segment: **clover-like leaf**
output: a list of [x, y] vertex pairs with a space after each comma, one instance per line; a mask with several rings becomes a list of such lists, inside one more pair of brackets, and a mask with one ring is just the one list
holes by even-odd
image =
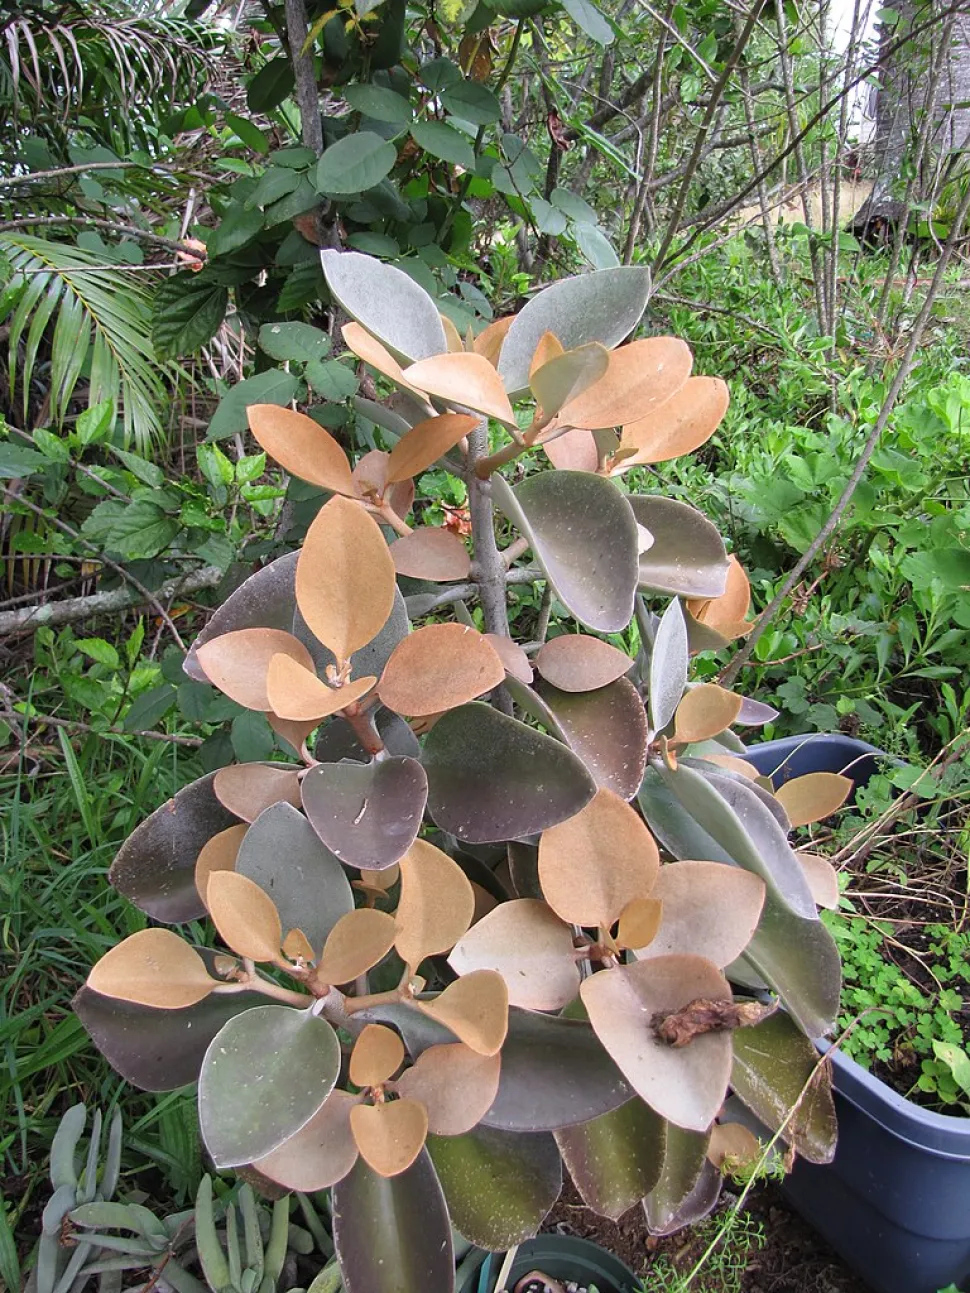
[[558, 733], [582, 760], [598, 786], [612, 791], [625, 800], [631, 800], [639, 788], [647, 761], [648, 724], [644, 705], [636, 688], [628, 678], [622, 678], [591, 692], [564, 692], [544, 683], [538, 686], [538, 695], [548, 710]]
[[700, 512], [679, 500], [653, 495], [630, 494], [629, 502], [637, 522], [649, 532], [654, 541], [639, 557], [639, 584], [642, 589], [689, 598], [717, 598], [725, 593], [730, 567], [730, 562], [718, 531]]
[[828, 817], [844, 804], [853, 789], [854, 784], [850, 778], [832, 772], [813, 772], [786, 781], [775, 792], [776, 797], [786, 810], [793, 827], [811, 824]]
[[732, 991], [720, 971], [703, 957], [679, 955], [645, 960], [596, 973], [584, 981], [580, 993], [595, 1032], [639, 1096], [659, 1114], [679, 1127], [700, 1131], [710, 1126], [725, 1096], [731, 1071], [731, 1037], [729, 1032], [710, 1032], [694, 1037], [688, 1046], [674, 1047], [656, 1036], [653, 1019], [681, 1010], [696, 999], [730, 1002]]
[[[354, 677], [380, 675], [392, 651], [410, 630], [407, 606], [401, 592], [395, 586], [390, 615], [378, 633], [365, 645], [351, 654], [351, 672]], [[293, 618], [293, 632], [309, 649], [318, 675], [325, 675], [328, 667], [336, 663], [334, 654], [315, 637], [297, 609]]]
[[308, 531], [296, 568], [296, 597], [300, 612], [312, 633], [342, 662], [378, 636], [391, 614], [396, 588], [394, 566], [377, 523], [356, 503], [335, 495], [320, 511]]
[[423, 958], [450, 950], [469, 927], [473, 917], [475, 901], [472, 885], [458, 865], [446, 854], [426, 840], [415, 840], [400, 861], [401, 893], [396, 914], [395, 946], [403, 961], [414, 973]]
[[312, 669], [312, 658], [304, 645], [290, 633], [272, 628], [248, 628], [230, 632], [207, 641], [197, 650], [196, 659], [206, 678], [233, 700], [247, 708], [262, 711], [272, 709], [267, 690], [267, 679], [270, 661], [275, 655], [284, 654], [307, 669]]
[[636, 954], [641, 958], [687, 953], [701, 954], [720, 968], [732, 963], [745, 949], [756, 929], [764, 902], [765, 885], [758, 877], [736, 867], [708, 861], [683, 861], [662, 866], [652, 894], [663, 903], [663, 918], [656, 936]]
[[741, 705], [741, 698], [732, 692], [713, 683], [701, 683], [686, 692], [680, 702], [674, 716], [674, 739], [685, 744], [707, 740], [718, 735], [736, 721]]
[[262, 1175], [288, 1189], [309, 1192], [329, 1188], [345, 1177], [353, 1167], [358, 1157], [358, 1149], [350, 1128], [350, 1111], [360, 1100], [360, 1096], [334, 1089], [319, 1110], [302, 1128], [267, 1155], [256, 1160], [253, 1165]]
[[308, 819], [322, 841], [342, 862], [378, 871], [398, 861], [411, 846], [420, 827], [428, 792], [428, 781], [421, 764], [409, 757], [391, 757], [368, 765], [348, 763], [319, 764], [309, 770], [302, 781], [303, 805]]
[[415, 1002], [416, 1007], [430, 1018], [451, 1030], [457, 1038], [479, 1054], [487, 1056], [495, 1055], [501, 1050], [508, 1028], [508, 992], [503, 977], [494, 971], [484, 969], [471, 972], [451, 984], [435, 998]]
[[687, 679], [688, 657], [687, 628], [680, 600], [673, 599], [661, 618], [651, 652], [649, 675], [649, 707], [652, 724], [656, 731], [662, 731], [671, 721], [683, 694]]
[[536, 833], [574, 814], [593, 796], [595, 784], [578, 757], [558, 741], [500, 713], [480, 701], [449, 711], [434, 725], [425, 742], [421, 760], [428, 774], [428, 809], [438, 827], [469, 843], [502, 841]]
[[222, 939], [241, 956], [264, 962], [275, 961], [279, 955], [282, 938], [282, 929], [279, 914], [272, 900], [257, 883], [233, 871], [216, 871], [210, 875], [206, 893], [207, 904], [214, 923]]
[[609, 929], [630, 901], [650, 895], [660, 868], [658, 848], [637, 812], [612, 791], [601, 789], [579, 813], [542, 833], [539, 846], [539, 878], [545, 900], [556, 914], [568, 923]]
[[737, 1122], [715, 1123], [712, 1129], [707, 1154], [708, 1160], [721, 1174], [733, 1174], [737, 1171], [747, 1176], [758, 1164], [763, 1152], [762, 1144], [749, 1128]]
[[473, 925], [457, 943], [448, 961], [458, 974], [463, 975], [478, 969], [491, 969], [501, 974], [507, 984], [510, 1004], [536, 1010], [558, 1010], [575, 999], [579, 990], [580, 974], [574, 952], [572, 930], [544, 903], [527, 897], [500, 904]]
[[569, 692], [585, 692], [604, 687], [628, 673], [634, 662], [624, 653], [601, 639], [587, 635], [563, 633], [545, 642], [535, 657], [535, 668], [543, 678], [559, 690]]
[[394, 917], [375, 908], [362, 908], [345, 913], [335, 924], [328, 937], [316, 969], [316, 979], [323, 984], [340, 984], [349, 982], [368, 971], [386, 955], [394, 944], [396, 929]]
[[209, 975], [204, 961], [195, 950], [174, 933], [164, 929], [152, 928], [139, 931], [113, 947], [97, 962], [88, 975], [87, 986], [104, 996], [163, 1009], [175, 1009], [195, 1005], [209, 995], [216, 983]]
[[569, 1173], [585, 1204], [601, 1215], [617, 1220], [655, 1187], [660, 1179], [666, 1141], [666, 1124], [644, 1101], [636, 1097], [615, 1110], [584, 1123], [561, 1129], [554, 1134]]
[[477, 426], [477, 419], [467, 414], [442, 414], [420, 422], [405, 433], [391, 451], [386, 479], [391, 483], [415, 477], [429, 468], [453, 448]]
[[324, 274], [331, 293], [348, 314], [381, 342], [399, 359], [409, 361], [439, 354], [447, 349], [447, 341], [435, 302], [411, 277], [395, 267], [360, 253], [327, 250], [320, 253]]
[[272, 1152], [302, 1128], [318, 1112], [334, 1088], [340, 1065], [340, 1046], [335, 1032], [325, 1020], [308, 1012], [274, 1004], [257, 1007], [233, 1018], [220, 1030], [207, 1049], [199, 1080], [199, 1107], [200, 1127], [206, 1146], [218, 1168], [248, 1164]]
[[604, 478], [584, 472], [558, 471], [534, 474], [513, 489], [497, 473], [491, 477], [492, 495], [497, 505], [529, 541], [532, 550], [565, 606], [581, 623], [602, 633], [624, 630], [631, 619], [638, 576], [638, 527], [627, 500]]
[[302, 480], [328, 490], [353, 497], [356, 492], [347, 455], [326, 430], [311, 418], [294, 410], [270, 404], [254, 404], [246, 409], [250, 430], [262, 449], [286, 471]]
[[314, 670], [306, 668], [288, 656], [282, 654], [271, 657], [267, 678], [267, 692], [272, 711], [281, 718], [293, 721], [321, 720], [353, 704], [369, 692], [377, 682], [376, 677], [353, 678], [343, 687], [329, 687], [318, 678]]
[[665, 914], [663, 900], [657, 896], [633, 898], [621, 912], [617, 927], [616, 938], [617, 946], [622, 949], [647, 949], [655, 940]]
[[655, 336], [640, 339], [611, 351], [607, 371], [597, 382], [565, 404], [558, 419], [564, 424], [595, 430], [620, 425], [659, 407], [682, 387], [690, 375], [693, 358], [687, 343], [675, 337]]
[[455, 708], [492, 689], [504, 680], [505, 669], [495, 650], [487, 639], [473, 627], [455, 623], [440, 623], [423, 627], [408, 636], [396, 647], [387, 664], [379, 688], [382, 701], [391, 709], [407, 715], [428, 715]]
[[483, 1056], [462, 1043], [432, 1045], [397, 1079], [396, 1088], [403, 1097], [419, 1101], [427, 1108], [429, 1133], [441, 1136], [460, 1136], [475, 1127], [490, 1107], [497, 1092], [501, 1067], [501, 1055]]
[[403, 1043], [396, 1032], [382, 1024], [367, 1024], [356, 1040], [350, 1059], [349, 1076], [352, 1083], [359, 1087], [373, 1087], [388, 1081], [404, 1061], [405, 1053]]
[[218, 833], [203, 846], [195, 865], [195, 883], [199, 896], [204, 904], [209, 876], [216, 870], [233, 870], [241, 842], [248, 828], [246, 825], [236, 825]]
[[437, 582], [447, 582], [467, 579], [470, 571], [470, 558], [467, 548], [459, 536], [443, 527], [426, 525], [397, 540], [389, 548], [397, 573], [413, 578]]
[[412, 1165], [424, 1147], [428, 1124], [427, 1110], [420, 1102], [406, 1098], [374, 1105], [356, 1104], [350, 1111], [351, 1129], [362, 1158], [379, 1175], [386, 1178], [398, 1176]]
[[717, 377], [697, 376], [690, 378], [661, 405], [650, 410], [646, 415], [624, 425], [621, 438], [621, 448], [634, 450], [633, 454], [623, 460], [618, 469], [623, 470], [636, 465], [664, 462], [692, 452], [706, 442], [718, 427], [728, 409], [729, 395], [726, 383]]
[[299, 768], [249, 763], [230, 765], [215, 772], [213, 787], [216, 797], [223, 806], [236, 816], [252, 823], [266, 808], [283, 801], [296, 807], [300, 802]]
[[418, 388], [447, 402], [471, 409], [511, 426], [516, 425], [514, 412], [496, 370], [485, 357], [474, 353], [441, 353], [411, 365], [404, 370], [405, 379]]

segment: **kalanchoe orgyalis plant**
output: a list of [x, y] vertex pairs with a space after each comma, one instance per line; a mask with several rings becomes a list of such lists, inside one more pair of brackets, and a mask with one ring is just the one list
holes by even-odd
[[[229, 767], [189, 785], [133, 833], [111, 867], [114, 884], [154, 919], [175, 924], [209, 913], [225, 952], [197, 949], [167, 929], [151, 928], [124, 941], [93, 968], [76, 1008], [97, 1043], [124, 1076], [152, 1090], [198, 1081], [202, 1135], [217, 1166], [247, 1166], [294, 1190], [333, 1188], [334, 1238], [348, 1293], [452, 1288], [451, 1228], [489, 1248], [504, 1248], [534, 1232], [560, 1191], [563, 1160], [587, 1203], [613, 1217], [640, 1200], [658, 1234], [704, 1215], [721, 1181], [706, 1154], [728, 1088], [803, 1155], [822, 1162], [833, 1153], [835, 1118], [810, 1039], [827, 1031], [838, 1007], [839, 959], [816, 909], [833, 895], [832, 869], [791, 849], [788, 830], [836, 809], [849, 784], [820, 774], [774, 789], [747, 761], [732, 726], [764, 724], [774, 711], [715, 685], [689, 682], [689, 657], [744, 633], [748, 580], [705, 517], [679, 500], [626, 494], [613, 476], [696, 449], [714, 432], [728, 404], [723, 382], [691, 375], [691, 353], [680, 340], [652, 336], [620, 346], [641, 318], [650, 285], [646, 270], [618, 267], [548, 287], [516, 315], [463, 340], [405, 274], [356, 253], [323, 253], [330, 293], [354, 320], [343, 331], [350, 350], [398, 388], [394, 410], [359, 402], [397, 440], [391, 453], [368, 453], [356, 466], [314, 420], [270, 405], [248, 410], [255, 438], [286, 470], [330, 492], [299, 551], [254, 574], [213, 616], [187, 658], [186, 672], [264, 714], [297, 761]], [[452, 531], [408, 523], [416, 477], [435, 463], [466, 478], [472, 525], [471, 551]], [[559, 635], [526, 651], [508, 636], [507, 583], [545, 580], [566, 612]], [[635, 617], [641, 646], [634, 660], [597, 635], [625, 631]], [[457, 620], [411, 629], [408, 617], [450, 607]], [[501, 469], [528, 454], [532, 470], [514, 484]], [[503, 553], [495, 541], [500, 516], [518, 533]], [[479, 602], [485, 633], [474, 627], [465, 602]]]

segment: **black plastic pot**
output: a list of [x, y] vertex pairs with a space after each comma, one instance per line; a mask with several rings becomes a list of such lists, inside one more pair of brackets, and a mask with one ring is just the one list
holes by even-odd
[[[634, 1293], [639, 1283], [631, 1270], [614, 1255], [587, 1240], [565, 1235], [544, 1234], [520, 1244], [505, 1285], [511, 1290], [516, 1282], [535, 1269], [562, 1282], [574, 1281], [582, 1287], [594, 1285], [598, 1293]], [[464, 1275], [456, 1293], [494, 1293], [496, 1279], [502, 1267], [504, 1255], [481, 1252], [478, 1264], [463, 1263]]]
[[[826, 1167], [799, 1162], [783, 1187], [788, 1199], [877, 1293], [933, 1293], [951, 1284], [970, 1289], [970, 1118], [943, 1115], [921, 1108], [889, 1088], [841, 1052], [834, 1053], [832, 1061], [839, 1134], [835, 1161]], [[765, 774], [771, 774], [775, 783], [812, 771], [841, 772], [863, 785], [876, 769], [881, 752], [863, 742], [843, 736], [818, 736], [773, 741], [750, 747], [747, 757]]]

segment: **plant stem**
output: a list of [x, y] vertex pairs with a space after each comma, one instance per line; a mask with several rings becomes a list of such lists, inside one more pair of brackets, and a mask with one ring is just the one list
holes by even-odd
[[[121, 224], [109, 220], [83, 215], [54, 215], [50, 216], [26, 216], [0, 223], [0, 233], [41, 226], [45, 227], [70, 225], [99, 228], [115, 234], [122, 234], [185, 255], [187, 250], [182, 243], [150, 232], [133, 225]], [[205, 252], [201, 249], [191, 250], [191, 255], [200, 260], [205, 259]], [[117, 268], [122, 273], [127, 267], [120, 264]], [[83, 272], [83, 268], [77, 272]]]
[[[507, 609], [506, 581], [507, 571], [503, 555], [496, 544], [490, 482], [479, 474], [477, 467], [488, 454], [488, 439], [487, 420], [483, 418], [469, 435], [468, 468], [466, 478], [473, 544], [472, 578], [477, 583], [486, 631], [504, 637], [510, 637]], [[509, 715], [512, 711], [511, 700], [504, 686], [498, 686], [491, 695], [496, 708]]]

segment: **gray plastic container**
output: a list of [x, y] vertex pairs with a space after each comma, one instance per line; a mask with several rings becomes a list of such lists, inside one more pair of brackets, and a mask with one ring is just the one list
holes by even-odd
[[[833, 1163], [822, 1167], [799, 1161], [783, 1187], [786, 1197], [877, 1293], [934, 1293], [950, 1285], [970, 1290], [970, 1118], [943, 1115], [920, 1108], [838, 1051], [831, 1057], [840, 1137]], [[812, 771], [843, 772], [862, 785], [875, 771], [880, 752], [865, 743], [842, 735], [784, 739], [750, 747], [747, 758], [777, 782]]]

